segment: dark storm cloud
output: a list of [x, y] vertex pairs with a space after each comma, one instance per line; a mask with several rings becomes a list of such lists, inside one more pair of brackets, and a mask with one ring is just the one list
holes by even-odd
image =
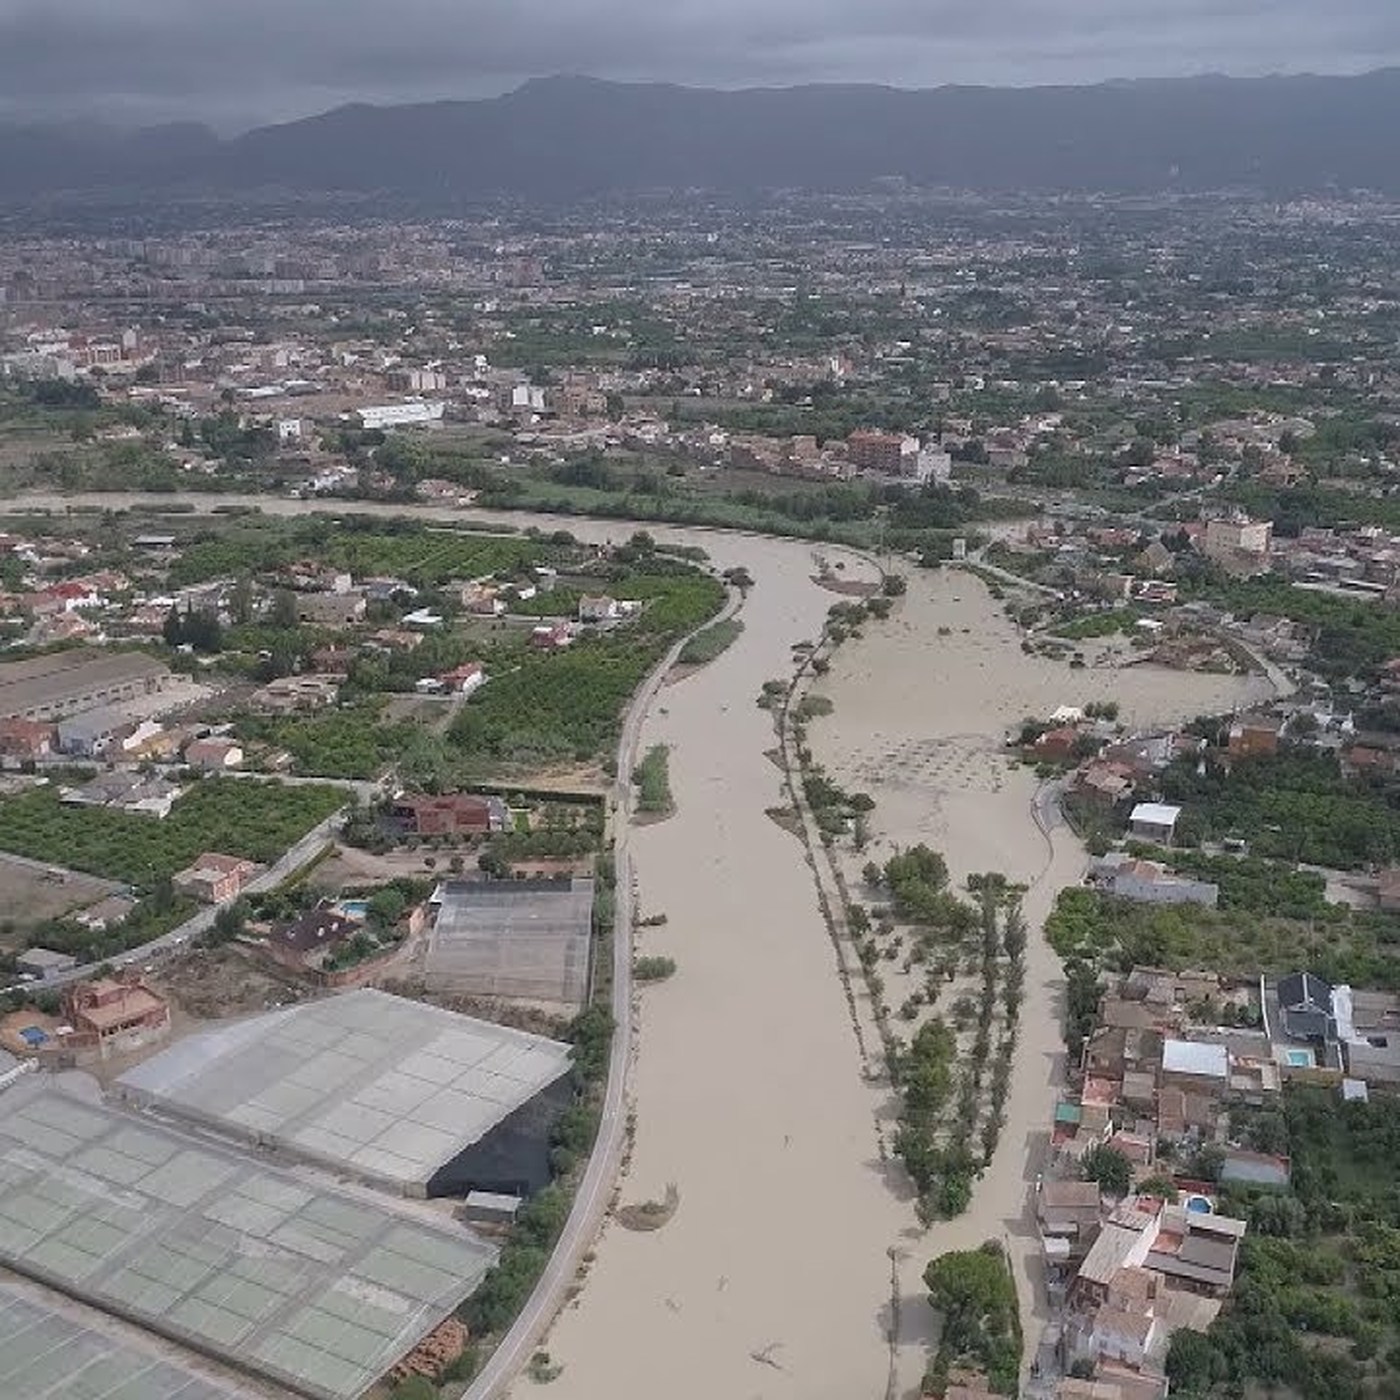
[[1078, 82], [1117, 77], [1198, 72], [1351, 71], [1400, 62], [1400, 4], [1395, 0], [388, 0], [0, 0], [0, 113], [116, 115], [144, 120], [195, 115], [225, 123], [301, 115], [349, 100], [391, 101], [482, 95], [501, 91], [532, 75], [567, 72], [723, 86], [814, 81], [874, 81], [894, 84]]

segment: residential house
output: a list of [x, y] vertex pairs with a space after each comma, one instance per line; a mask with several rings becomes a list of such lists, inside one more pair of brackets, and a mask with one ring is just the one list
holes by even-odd
[[325, 901], [293, 920], [275, 927], [266, 939], [264, 950], [271, 959], [294, 971], [303, 972], [337, 949], [360, 931], [362, 923], [339, 912]]
[[311, 669], [321, 673], [343, 673], [347, 672], [354, 658], [354, 653], [350, 647], [338, 645], [327, 645], [316, 649], [310, 654]]
[[1300, 1041], [1330, 1041], [1336, 1038], [1337, 1027], [1333, 1009], [1331, 984], [1308, 972], [1299, 972], [1282, 978], [1278, 983], [1277, 996], [1283, 1031], [1287, 1036]]
[[332, 705], [337, 702], [340, 686], [346, 678], [340, 675], [297, 675], [276, 679], [253, 693], [249, 700], [253, 707], [276, 713], [287, 713], [318, 710]]
[[177, 750], [182, 736], [153, 720], [144, 720], [136, 723], [130, 733], [123, 735], [119, 741], [122, 760], [129, 761], [156, 760], [167, 758]]
[[1051, 1180], [1040, 1185], [1037, 1201], [1037, 1210], [1042, 1237], [1064, 1241], [1064, 1256], [1079, 1256], [1087, 1251], [1099, 1229], [1102, 1209], [1101, 1193], [1097, 1181]]
[[175, 875], [171, 881], [176, 889], [208, 903], [219, 904], [237, 898], [247, 883], [261, 869], [256, 863], [242, 858], [215, 852], [205, 852], [189, 866]]
[[1112, 808], [1133, 794], [1134, 776], [1131, 768], [1125, 764], [1096, 759], [1080, 771], [1075, 781], [1075, 789], [1078, 796], [1103, 808]]
[[1131, 776], [1140, 781], [1149, 779], [1181, 754], [1200, 741], [1191, 738], [1169, 733], [1165, 734], [1138, 736], [1108, 745], [1101, 756], [1104, 761], [1125, 767]]
[[1103, 1226], [1076, 1274], [1072, 1287], [1072, 1295], [1077, 1307], [1098, 1307], [1106, 1301], [1110, 1286], [1120, 1269], [1144, 1265], [1155, 1241], [1159, 1227], [1158, 1209], [1148, 1210], [1139, 1205], [1137, 1197], [1129, 1197], [1115, 1209]]
[[505, 803], [499, 796], [453, 793], [440, 795], [419, 795], [401, 794], [391, 802], [389, 816], [408, 834], [420, 837], [445, 836], [449, 837], [472, 836], [508, 830], [511, 817]]
[[154, 816], [160, 819], [167, 817], [182, 792], [181, 786], [162, 777], [147, 778], [129, 769], [103, 773], [77, 788], [62, 790], [60, 800], [64, 805], [102, 807]]
[[1214, 1213], [1196, 1213], [1181, 1205], [1162, 1206], [1159, 1225], [1144, 1261], [1145, 1268], [1164, 1276], [1172, 1285], [1190, 1292], [1220, 1297], [1228, 1293], [1233, 1283], [1240, 1242], [1246, 1230], [1246, 1222]]
[[296, 612], [299, 621], [327, 627], [344, 627], [360, 621], [365, 617], [367, 603], [363, 593], [308, 593], [296, 595]]
[[168, 1003], [139, 979], [104, 978], [88, 982], [78, 982], [65, 989], [63, 1000], [64, 1014], [74, 1033], [65, 1041], [68, 1047], [78, 1052], [95, 1051], [103, 1061], [112, 1055], [144, 1047], [162, 1038], [168, 1033], [171, 1021]]
[[1102, 1378], [1091, 1379], [1066, 1376], [1058, 1381], [1055, 1392], [1055, 1400], [1144, 1400], [1140, 1396], [1116, 1380]]
[[1111, 1386], [1115, 1395], [1154, 1400], [1165, 1393], [1165, 1362], [1172, 1333], [1182, 1328], [1204, 1332], [1221, 1310], [1219, 1300], [1171, 1288], [1163, 1277], [1137, 1265], [1119, 1269], [1109, 1284], [1101, 1307], [1070, 1313], [1062, 1335], [1062, 1361], [1068, 1365], [1086, 1361], [1093, 1369], [1098, 1381], [1083, 1384]]
[[553, 651], [563, 649], [573, 642], [573, 632], [568, 623], [562, 621], [551, 624], [537, 626], [532, 629], [530, 637], [530, 646], [537, 650]]
[[1218, 1125], [1221, 1110], [1219, 1100], [1209, 1095], [1185, 1091], [1177, 1087], [1168, 1085], [1158, 1088], [1156, 1103], [1156, 1131], [1159, 1139], [1174, 1142], [1200, 1139], [1213, 1133]]
[[1077, 1338], [1077, 1350], [1096, 1361], [1116, 1362], [1135, 1370], [1141, 1367], [1149, 1352], [1158, 1322], [1149, 1311], [1134, 1311], [1114, 1307], [1106, 1303], [1095, 1312], [1089, 1325]]
[[1119, 851], [1091, 861], [1087, 882], [1115, 896], [1143, 903], [1162, 904], [1194, 904], [1214, 908], [1218, 904], [1219, 888], [1213, 883], [1176, 875], [1158, 862], [1134, 858]]
[[617, 620], [623, 613], [617, 601], [606, 595], [598, 596], [583, 595], [578, 599], [577, 618], [579, 622], [594, 624]]
[[1183, 1024], [1182, 1009], [1194, 1002], [1211, 1000], [1220, 994], [1221, 988], [1220, 978], [1214, 973], [1190, 970], [1175, 971], [1156, 967], [1134, 966], [1123, 986], [1124, 995], [1141, 998], [1161, 1015], [1170, 1017], [1174, 1025]]
[[1369, 1033], [1342, 1042], [1349, 1076], [1368, 1085], [1400, 1085], [1400, 1034], [1393, 1032], [1387, 1034]]
[[1185, 1093], [1193, 1093], [1222, 1098], [1229, 1086], [1229, 1054], [1225, 1045], [1168, 1039], [1162, 1045], [1161, 1087], [1178, 1089]]
[[449, 694], [466, 696], [471, 694], [486, 682], [487, 677], [482, 662], [467, 662], [442, 674], [437, 677]]
[[1253, 521], [1241, 516], [1230, 519], [1215, 519], [1207, 522], [1202, 548], [1205, 556], [1229, 572], [1244, 575], [1265, 572], [1269, 569], [1273, 522]]
[[1133, 835], [1159, 844], [1170, 845], [1174, 837], [1175, 829], [1181, 813], [1180, 807], [1157, 803], [1138, 803], [1130, 814], [1130, 830]]
[[506, 606], [496, 587], [478, 582], [474, 582], [463, 586], [460, 596], [463, 608], [469, 615], [481, 617], [499, 617], [505, 613]]
[[420, 591], [403, 579], [392, 577], [376, 577], [364, 581], [364, 592], [369, 602], [389, 602], [412, 601], [418, 597]]
[[101, 807], [163, 818], [168, 816], [183, 790], [179, 785], [163, 777], [146, 778], [130, 769], [101, 773], [76, 789], [63, 789], [59, 800], [66, 805]]
[[1273, 755], [1278, 751], [1282, 725], [1275, 719], [1242, 717], [1232, 724], [1228, 733], [1227, 748], [1231, 756], [1241, 758]]
[[996, 1400], [995, 1393], [991, 1390], [990, 1381], [985, 1373], [965, 1367], [958, 1367], [950, 1369], [947, 1386], [944, 1391], [944, 1400]]
[[246, 758], [240, 742], [228, 738], [212, 737], [192, 741], [186, 748], [183, 755], [185, 763], [206, 772], [217, 772], [241, 766]]
[[1151, 1069], [1125, 1070], [1120, 1091], [1120, 1099], [1124, 1106], [1141, 1115], [1150, 1115], [1155, 1107], [1157, 1088], [1156, 1075]]
[[1227, 1036], [1231, 1066], [1229, 1092], [1232, 1099], [1255, 1106], [1263, 1106], [1271, 1096], [1280, 1092], [1283, 1083], [1280, 1068], [1274, 1057], [1272, 1044], [1267, 1036], [1262, 1034], [1252, 1035], [1235, 1032]]
[[1359, 742], [1344, 749], [1340, 756], [1340, 763], [1344, 774], [1351, 778], [1370, 776], [1385, 776], [1395, 772], [1397, 764], [1396, 752], [1373, 743]]
[[55, 739], [55, 727], [51, 724], [16, 717], [0, 719], [0, 758], [31, 762], [48, 755], [52, 752]]
[[1042, 732], [1035, 740], [1032, 746], [1035, 757], [1051, 762], [1068, 762], [1075, 754], [1075, 750], [1080, 738], [1080, 731], [1070, 726], [1058, 726]]
[[1120, 1089], [1123, 1077], [1128, 1073], [1154, 1071], [1161, 1055], [1162, 1039], [1156, 1030], [1102, 1025], [1098, 1026], [1086, 1042], [1084, 1056], [1084, 1071], [1089, 1076], [1114, 1080]]

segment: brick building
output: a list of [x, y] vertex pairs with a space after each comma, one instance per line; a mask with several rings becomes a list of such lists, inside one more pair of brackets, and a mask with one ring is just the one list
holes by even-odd
[[75, 984], [65, 990], [63, 1001], [64, 1013], [73, 1030], [65, 1045], [74, 1052], [95, 1051], [100, 1059], [147, 1045], [164, 1037], [169, 1032], [171, 1021], [169, 1007], [165, 1000], [139, 980], [105, 978]]
[[390, 816], [409, 835], [421, 837], [455, 837], [480, 835], [503, 831], [509, 826], [509, 812], [502, 798], [465, 793], [453, 793], [440, 795], [399, 795], [391, 805]]

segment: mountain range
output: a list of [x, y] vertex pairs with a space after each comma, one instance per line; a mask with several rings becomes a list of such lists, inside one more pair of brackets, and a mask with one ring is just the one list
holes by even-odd
[[1247, 187], [1276, 195], [1363, 189], [1400, 194], [1400, 69], [1349, 77], [1198, 78], [1124, 81], [1082, 87], [897, 89], [849, 84], [723, 91], [563, 77], [534, 80], [499, 98], [389, 106], [354, 105], [224, 139], [193, 123], [123, 132], [89, 124], [0, 126], [0, 204], [63, 192], [158, 190], [222, 193], [277, 188], [317, 193], [385, 193], [446, 202], [501, 195], [546, 200], [655, 188], [854, 190], [891, 176], [919, 185], [986, 191], [1147, 193]]

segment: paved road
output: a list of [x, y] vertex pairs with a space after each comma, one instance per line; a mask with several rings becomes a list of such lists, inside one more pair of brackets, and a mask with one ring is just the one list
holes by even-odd
[[[615, 1022], [606, 1090], [597, 1137], [567, 1221], [549, 1262], [528, 1303], [464, 1395], [463, 1400], [495, 1400], [519, 1375], [563, 1304], [584, 1255], [597, 1235], [622, 1162], [628, 1114], [627, 1092], [633, 1037], [632, 959], [635, 881], [629, 841], [634, 793], [631, 775], [635, 766], [642, 727], [650, 707], [688, 637], [676, 643], [635, 694], [626, 712], [617, 752], [617, 773], [613, 788], [614, 818], [615, 920], [613, 942], [613, 1014]], [[732, 589], [730, 599], [715, 621], [733, 616], [743, 602], [740, 594]]]

